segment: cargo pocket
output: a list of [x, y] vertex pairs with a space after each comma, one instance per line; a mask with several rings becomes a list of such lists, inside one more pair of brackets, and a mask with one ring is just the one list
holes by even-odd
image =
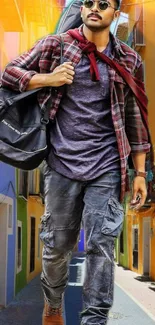
[[118, 237], [122, 229], [123, 222], [124, 218], [124, 209], [116, 198], [113, 197], [109, 199], [108, 202], [107, 212], [104, 218], [103, 224], [102, 226], [102, 230], [101, 230], [104, 235], [115, 237]]
[[52, 226], [52, 218], [50, 214], [45, 214], [47, 215], [43, 215], [41, 219], [40, 237], [40, 238], [45, 245], [51, 248], [55, 247], [54, 246], [54, 232]]

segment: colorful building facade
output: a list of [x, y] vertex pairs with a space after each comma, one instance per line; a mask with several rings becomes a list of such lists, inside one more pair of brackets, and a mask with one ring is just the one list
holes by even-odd
[[130, 269], [142, 275], [149, 277], [155, 281], [155, 263], [154, 259], [155, 253], [155, 203], [150, 206], [142, 208], [140, 212], [137, 213], [132, 210], [128, 211], [128, 241], [129, 253], [128, 260]]
[[0, 247], [1, 245], [0, 252], [0, 305], [6, 306], [14, 297], [15, 291], [15, 283], [16, 265], [15, 260], [16, 262], [16, 189], [15, 191], [16, 186], [15, 171], [12, 167], [7, 165], [0, 162], [0, 223]]
[[[155, 253], [155, 188], [153, 187], [146, 201], [145, 206], [136, 212], [129, 209], [130, 196], [126, 200], [126, 213], [123, 231], [117, 242], [117, 261], [122, 265], [144, 276], [148, 276], [155, 280], [155, 263], [154, 259]], [[154, 84], [155, 78], [154, 54], [155, 42], [154, 38], [155, 30], [154, 18], [155, 14], [155, 3], [139, 1], [138, 3], [134, 0], [129, 3], [125, 0], [123, 0], [121, 5], [122, 17], [124, 12], [124, 22], [118, 26], [118, 30], [117, 31], [120, 38], [140, 54], [144, 63], [144, 80], [149, 101], [148, 109], [149, 113], [149, 118], [150, 130], [154, 147], [155, 147], [155, 132], [154, 123], [155, 119], [154, 102]]]
[[[42, 191], [42, 186], [40, 181], [41, 177], [40, 170], [36, 170], [29, 173], [15, 169], [0, 162], [0, 241], [1, 245], [0, 256], [0, 305], [6, 306], [13, 298], [15, 294], [21, 290], [33, 277], [41, 271], [41, 251], [42, 247], [39, 238], [40, 217], [43, 213], [44, 207], [41, 191]], [[65, 0], [25, 0], [0, 0], [0, 76], [3, 69], [9, 61], [28, 49], [39, 39], [49, 34], [54, 32], [57, 23], [65, 4]]]

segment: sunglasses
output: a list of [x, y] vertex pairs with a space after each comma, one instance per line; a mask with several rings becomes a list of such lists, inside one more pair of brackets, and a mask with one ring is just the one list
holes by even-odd
[[98, 4], [98, 6], [101, 11], [103, 11], [107, 9], [109, 7], [114, 8], [112, 9], [117, 10], [117, 8], [112, 7], [112, 5], [108, 2], [104, 0], [95, 1], [93, 0], [84, 0], [83, 3], [84, 6], [89, 9], [92, 9], [96, 1]]

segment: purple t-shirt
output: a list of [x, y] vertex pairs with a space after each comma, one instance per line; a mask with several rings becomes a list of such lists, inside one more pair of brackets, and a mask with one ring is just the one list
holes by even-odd
[[[108, 69], [107, 65], [98, 58], [97, 63], [100, 75], [100, 82], [95, 82], [91, 80], [90, 71], [90, 62], [86, 55], [83, 55], [80, 61], [76, 66], [75, 71], [74, 84], [66, 86], [64, 95], [60, 105], [59, 110], [56, 116], [55, 124], [52, 125], [50, 132], [50, 136], [51, 146], [48, 158], [48, 165], [59, 173], [69, 178], [84, 181], [90, 180], [100, 176], [104, 173], [113, 170], [117, 170], [120, 168], [119, 153], [118, 151], [116, 137], [112, 120], [110, 100], [110, 89]], [[111, 52], [111, 44], [110, 42], [104, 52], [106, 55], [110, 56]]]

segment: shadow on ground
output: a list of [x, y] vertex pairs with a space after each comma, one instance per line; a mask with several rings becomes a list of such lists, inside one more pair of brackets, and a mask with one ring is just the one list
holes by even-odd
[[41, 316], [43, 308], [43, 296], [40, 284], [40, 276], [39, 276], [34, 279], [22, 290], [20, 292], [16, 297], [14, 300], [7, 308], [0, 311], [0, 325], [41, 325]]

